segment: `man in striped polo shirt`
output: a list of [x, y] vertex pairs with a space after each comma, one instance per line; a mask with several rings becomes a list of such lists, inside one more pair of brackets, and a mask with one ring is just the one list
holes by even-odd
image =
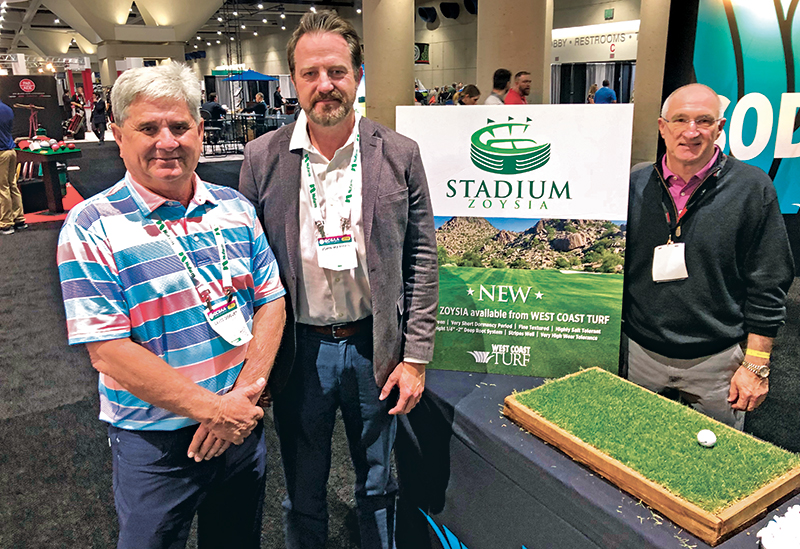
[[252, 206], [237, 191], [203, 182], [194, 172], [202, 146], [203, 124], [199, 114], [200, 87], [191, 70], [181, 64], [127, 70], [116, 82], [111, 99], [117, 122], [111, 127], [127, 169], [125, 179], [72, 209], [59, 238], [58, 257], [70, 344], [86, 344], [93, 365], [100, 373], [100, 419], [109, 423], [109, 438], [113, 456], [114, 492], [120, 528], [119, 548], [183, 547], [195, 512], [199, 515], [198, 534], [204, 547], [259, 548], [266, 459], [262, 422], [263, 410], [256, 405], [272, 366], [285, 322], [284, 299], [277, 266]]

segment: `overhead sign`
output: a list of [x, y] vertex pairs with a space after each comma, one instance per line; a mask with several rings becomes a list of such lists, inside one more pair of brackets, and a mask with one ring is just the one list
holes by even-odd
[[636, 60], [638, 43], [639, 20], [585, 26], [556, 29], [552, 29], [551, 63], [582, 63]]

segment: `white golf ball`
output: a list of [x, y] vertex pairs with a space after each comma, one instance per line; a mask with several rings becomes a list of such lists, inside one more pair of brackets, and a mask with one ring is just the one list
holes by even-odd
[[712, 431], [705, 429], [702, 430], [697, 433], [697, 440], [700, 445], [709, 448], [713, 447], [717, 441], [716, 435]]

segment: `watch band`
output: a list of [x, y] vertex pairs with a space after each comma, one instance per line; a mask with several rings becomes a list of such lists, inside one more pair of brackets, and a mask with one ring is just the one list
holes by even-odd
[[766, 365], [757, 365], [750, 362], [744, 359], [741, 364], [741, 365], [759, 377], [763, 379], [768, 378], [770, 371], [768, 364]]

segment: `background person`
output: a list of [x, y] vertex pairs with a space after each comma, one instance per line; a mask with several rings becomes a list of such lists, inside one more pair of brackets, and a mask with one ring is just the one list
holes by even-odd
[[500, 68], [494, 72], [493, 79], [493, 88], [491, 93], [486, 99], [484, 103], [486, 105], [500, 105], [504, 104], [504, 99], [506, 94], [510, 87], [511, 73], [508, 69]]
[[590, 104], [594, 104], [595, 102], [594, 98], [596, 93], [598, 89], [598, 85], [594, 82], [590, 87], [588, 92], [587, 97], [586, 103]]
[[217, 93], [213, 92], [208, 95], [208, 101], [199, 108], [206, 111], [210, 114], [210, 119], [213, 121], [221, 120], [227, 112], [225, 108], [217, 101]]
[[768, 393], [769, 358], [774, 338], [786, 315], [785, 298], [794, 276], [793, 259], [774, 187], [766, 173], [724, 154], [715, 144], [725, 123], [720, 99], [711, 88], [695, 83], [676, 90], [664, 103], [658, 125], [666, 146], [666, 154], [653, 165], [632, 173], [628, 219], [622, 330], [627, 337], [627, 379], [656, 392], [677, 391], [684, 402], [715, 419], [742, 430], [745, 413], [759, 406]]
[[476, 85], [471, 84], [467, 84], [459, 93], [458, 105], [476, 105], [480, 98], [480, 92]]
[[[274, 388], [274, 413], [287, 486], [284, 514], [287, 547], [291, 549], [323, 549], [328, 533], [326, 490], [331, 460], [331, 441], [337, 409], [341, 409], [356, 475], [355, 495], [362, 549], [392, 548], [396, 483], [391, 473], [390, 457], [396, 434], [396, 415], [408, 413], [418, 402], [424, 388], [425, 364], [432, 358], [438, 291], [437, 261], [432, 209], [418, 146], [412, 141], [356, 113], [353, 107], [361, 72], [361, 42], [352, 25], [332, 12], [305, 13], [287, 46], [288, 63], [302, 111], [298, 121], [247, 144], [240, 176], [240, 189], [255, 205], [275, 252], [289, 298], [287, 328], [270, 388]], [[342, 244], [332, 250], [319, 244], [334, 236]]]
[[126, 70], [115, 83], [112, 99], [118, 119], [112, 129], [127, 170], [123, 180], [71, 209], [60, 234], [57, 254], [70, 345], [86, 344], [93, 365], [100, 373], [100, 419], [107, 422], [113, 462], [114, 494], [120, 530], [118, 548], [125, 549], [184, 547], [194, 515], [198, 513], [199, 546], [260, 548], [266, 456], [262, 424], [263, 410], [255, 405], [272, 366], [284, 320], [283, 293], [275, 261], [251, 204], [234, 190], [204, 182], [195, 173], [202, 145], [203, 124], [199, 116], [200, 85], [190, 68], [176, 63]]
[[527, 98], [530, 93], [530, 89], [532, 81], [529, 72], [525, 71], [520, 71], [515, 75], [514, 82], [514, 86], [511, 87], [505, 97], [504, 104], [509, 105], [523, 105], [527, 104]]
[[93, 132], [97, 137], [100, 146], [104, 143], [107, 122], [106, 121], [106, 103], [102, 96], [102, 92], [95, 92], [94, 97], [94, 104], [92, 109], [91, 118]]
[[603, 87], [596, 91], [594, 98], [594, 104], [604, 104], [617, 103], [617, 97], [615, 91], [609, 87], [611, 83], [607, 80], [603, 80]]
[[24, 218], [21, 192], [17, 184], [16, 176], [17, 156], [15, 150], [15, 144], [12, 134], [14, 115], [13, 110], [0, 100], [0, 234], [7, 235], [13, 234], [17, 230], [28, 228]]

